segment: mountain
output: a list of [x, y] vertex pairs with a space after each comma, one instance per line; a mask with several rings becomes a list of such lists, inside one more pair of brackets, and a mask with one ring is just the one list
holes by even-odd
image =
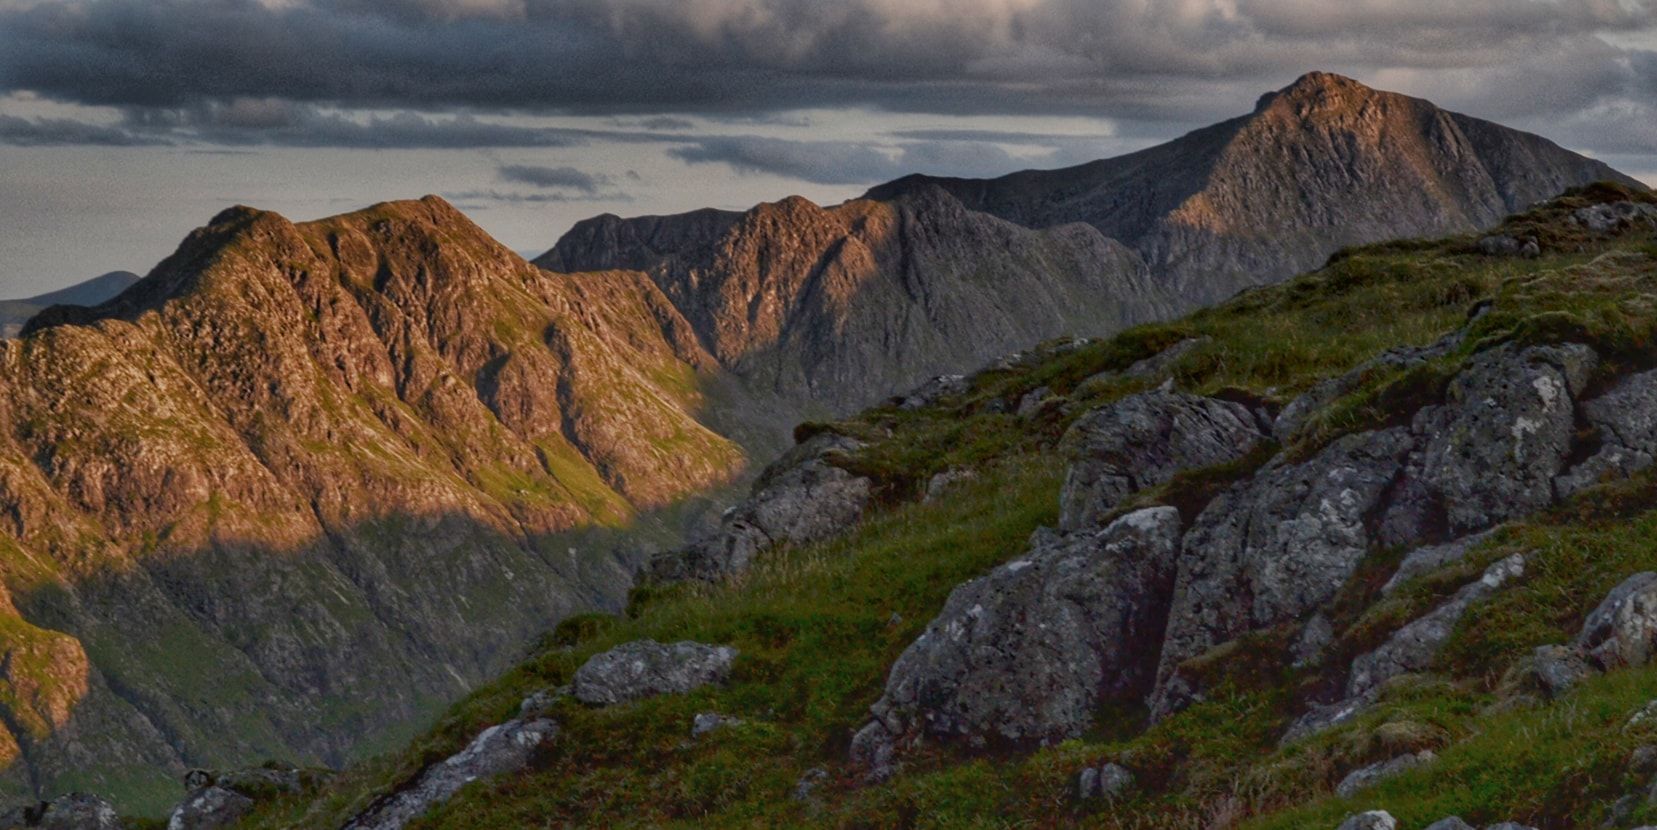
[[[167, 803], [182, 769], [278, 758], [335, 765], [405, 739], [443, 704], [498, 673], [560, 618], [623, 606], [640, 549], [673, 541], [760, 457], [770, 457], [805, 413], [833, 414], [949, 369], [1074, 329], [1109, 330], [1169, 312], [1135, 255], [1083, 225], [1036, 231], [966, 210], [941, 189], [894, 200], [825, 210], [798, 199], [761, 207], [727, 226], [737, 233], [719, 255], [765, 274], [759, 282], [705, 278], [687, 262], [680, 271], [554, 273], [524, 261], [435, 196], [302, 224], [247, 207], [223, 211], [136, 285], [98, 306], [52, 305], [0, 348], [0, 581], [8, 591], [0, 623], [17, 632], [0, 667], [0, 785], [17, 795], [74, 787], [112, 794], [136, 810]], [[1142, 297], [1135, 311], [1120, 307], [1119, 295]]]
[[429, 197], [301, 225], [248, 207], [224, 211], [135, 286], [100, 307], [55, 306], [32, 320], [20, 339], [0, 342], [0, 626], [8, 632], [0, 665], [0, 779], [14, 795], [69, 786], [118, 794], [130, 806], [164, 804], [184, 769], [275, 757], [330, 765], [399, 739], [456, 696], [500, 671], [553, 622], [574, 612], [621, 607], [632, 567], [599, 532], [660, 515], [742, 475], [745, 451], [701, 422], [698, 375], [715, 368], [684, 320], [648, 279], [623, 271], [556, 278], [507, 251], [445, 202]]
[[28, 298], [15, 300], [0, 300], [0, 338], [15, 337], [29, 319], [49, 306], [61, 304], [87, 306], [96, 305], [114, 297], [139, 280], [140, 276], [124, 271], [117, 271], [108, 273], [60, 290]]
[[236, 827], [454, 828], [577, 827], [1194, 827], [1264, 829], [1652, 827], [1657, 745], [1657, 303], [1657, 196], [1610, 182], [1571, 191], [1480, 234], [1347, 249], [1321, 269], [1198, 312], [1066, 349], [1039, 349], [994, 363], [935, 394], [800, 428], [800, 444], [770, 467], [709, 541], [733, 554], [718, 574], [679, 568], [635, 593], [625, 614], [570, 620], [531, 658], [458, 704], [436, 727], [399, 752], [288, 796], [264, 797], [227, 774], [185, 796], [184, 807], [247, 790]]
[[1132, 154], [1058, 170], [1028, 171], [986, 180], [912, 176], [871, 189], [867, 198], [890, 199], [920, 188], [944, 187], [968, 207], [1036, 229], [1083, 221], [1138, 252], [1164, 284], [1195, 305], [1218, 301], [1243, 288], [1273, 282], [1318, 266], [1340, 247], [1398, 238], [1445, 235], [1481, 229], [1571, 186], [1607, 179], [1644, 187], [1602, 163], [1562, 149], [1544, 138], [1438, 108], [1428, 101], [1374, 89], [1336, 74], [1314, 72], [1260, 99], [1253, 112]]
[[1158, 286], [1135, 253], [1082, 224], [1033, 231], [968, 209], [941, 188], [920, 188], [890, 201], [859, 200], [826, 209], [797, 196], [742, 213], [700, 211], [676, 217], [625, 219], [606, 215], [580, 223], [534, 263], [555, 272], [627, 267], [645, 272], [688, 319], [714, 360], [748, 386], [786, 399], [817, 402], [819, 411], [841, 414], [942, 373], [965, 371], [997, 356], [1063, 334], [1097, 335], [1170, 315], [1181, 302]]

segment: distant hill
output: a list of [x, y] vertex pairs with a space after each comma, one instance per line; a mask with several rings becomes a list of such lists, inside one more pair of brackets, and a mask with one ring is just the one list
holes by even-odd
[[86, 306], [96, 305], [114, 297], [139, 280], [139, 275], [125, 271], [114, 271], [82, 282], [63, 289], [28, 298], [12, 300], [0, 300], [0, 337], [15, 337], [29, 319], [49, 306], [60, 304]]

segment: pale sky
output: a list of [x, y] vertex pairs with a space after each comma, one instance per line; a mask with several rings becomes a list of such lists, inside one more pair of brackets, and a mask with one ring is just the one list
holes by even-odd
[[145, 273], [192, 229], [226, 206], [241, 202], [307, 220], [390, 199], [444, 194], [508, 246], [530, 255], [548, 248], [574, 221], [599, 213], [668, 213], [708, 206], [739, 208], [797, 193], [830, 204], [909, 171], [977, 176], [1071, 164], [1126, 152], [1249, 110], [1257, 97], [1311, 70], [1327, 70], [1532, 131], [1657, 183], [1657, 0], [926, 0], [0, 0], [0, 298], [39, 293], [118, 268]]

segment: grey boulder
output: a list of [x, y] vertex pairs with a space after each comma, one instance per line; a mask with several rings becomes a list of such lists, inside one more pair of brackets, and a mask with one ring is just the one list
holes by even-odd
[[406, 787], [377, 801], [345, 825], [344, 830], [399, 830], [433, 807], [446, 801], [467, 784], [475, 780], [516, 772], [526, 768], [546, 744], [557, 736], [560, 728], [552, 720], [513, 720], [487, 729], [476, 737], [464, 750], [425, 770]]
[[1624, 379], [1604, 395], [1586, 401], [1580, 406], [1584, 419], [1596, 429], [1600, 446], [1595, 454], [1555, 480], [1560, 496], [1568, 496], [1608, 478], [1622, 477], [1651, 466], [1657, 458], [1657, 369], [1633, 375]]
[[1621, 201], [1594, 205], [1577, 209], [1571, 214], [1570, 221], [1595, 233], [1610, 233], [1625, 227], [1637, 224], [1647, 226], [1657, 224], [1657, 207], [1651, 204], [1628, 201]]
[[122, 826], [118, 815], [112, 805], [95, 796], [83, 793], [71, 793], [47, 802], [40, 802], [11, 809], [0, 815], [0, 830], [15, 828], [48, 828], [52, 830], [121, 830]]
[[714, 646], [685, 641], [665, 645], [649, 639], [623, 644], [589, 658], [575, 673], [572, 684], [572, 695], [581, 702], [590, 705], [611, 705], [663, 694], [679, 694], [726, 680], [738, 651], [728, 646]]
[[1093, 409], [1079, 417], [1060, 442], [1069, 464], [1061, 493], [1060, 529], [1075, 530], [1094, 525], [1110, 514], [1127, 495], [1167, 481], [1180, 471], [1226, 463], [1242, 458], [1266, 438], [1254, 415], [1244, 405], [1162, 389], [1133, 395]]
[[1650, 662], [1657, 647], [1657, 573], [1643, 572], [1629, 578], [1612, 590], [1602, 602], [1587, 618], [1574, 644], [1581, 650], [1602, 670], [1642, 666]]
[[904, 651], [891, 669], [883, 696], [871, 707], [872, 720], [854, 741], [854, 758], [873, 771], [890, 761], [894, 741], [928, 736], [966, 739], [974, 744], [1052, 742], [1076, 736], [1090, 726], [1102, 698], [1142, 694], [1150, 679], [1148, 661], [1160, 637], [1181, 527], [1177, 509], [1159, 506], [1130, 513], [1101, 530], [1061, 534], [1039, 530], [1025, 555], [957, 588], [922, 635]]
[[1427, 827], [1426, 830], [1477, 830], [1474, 827], [1458, 817], [1448, 817], [1435, 822]]

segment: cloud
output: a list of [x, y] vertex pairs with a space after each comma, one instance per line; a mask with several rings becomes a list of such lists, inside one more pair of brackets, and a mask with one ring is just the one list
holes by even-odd
[[498, 167], [498, 174], [502, 181], [529, 185], [549, 190], [569, 190], [591, 195], [613, 184], [613, 178], [603, 174], [590, 174], [569, 166], [552, 167], [523, 164], [509, 164]]
[[491, 189], [475, 189], [462, 191], [445, 192], [441, 195], [463, 209], [484, 208], [494, 205], [529, 205], [562, 204], [597, 201], [614, 202], [628, 202], [633, 200], [633, 196], [618, 192], [572, 193], [564, 192], [543, 192], [529, 193]]
[[994, 176], [1034, 166], [1055, 168], [1111, 155], [1112, 146], [1091, 140], [1047, 141], [1040, 152], [1015, 156], [1000, 145], [1004, 143], [1038, 143], [1001, 140], [1006, 137], [1033, 135], [948, 130], [896, 132], [896, 136], [942, 136], [941, 140], [904, 140], [880, 145], [848, 141], [804, 141], [755, 136], [726, 136], [703, 138], [667, 151], [669, 155], [690, 164], [721, 164], [742, 173], [769, 174], [825, 185], [871, 185], [913, 173], [970, 176]]
[[61, 118], [29, 118], [0, 114], [0, 144], [19, 146], [131, 146], [164, 145], [173, 143], [163, 137], [136, 134], [123, 128]]

